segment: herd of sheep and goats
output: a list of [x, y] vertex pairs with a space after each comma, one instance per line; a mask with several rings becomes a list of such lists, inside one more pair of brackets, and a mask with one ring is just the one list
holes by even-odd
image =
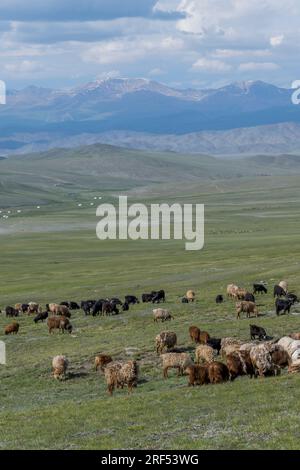
[[[234, 381], [238, 376], [261, 377], [280, 375], [281, 369], [288, 368], [288, 373], [300, 373], [300, 332], [295, 332], [281, 338], [269, 337], [263, 327], [250, 324], [250, 342], [244, 342], [235, 338], [212, 338], [208, 332], [201, 330], [196, 326], [189, 326], [189, 336], [196, 345], [194, 360], [187, 349], [177, 348], [177, 334], [172, 331], [163, 331], [155, 337], [156, 353], [161, 356], [163, 377], [167, 379], [169, 368], [176, 368], [179, 375], [187, 375], [189, 386], [221, 383], [229, 380]], [[46, 321], [50, 335], [56, 330], [62, 333], [67, 332], [71, 333], [73, 328], [70, 319], [72, 310], [82, 309], [87, 316], [120, 314], [119, 308], [126, 312], [133, 305], [141, 302], [135, 295], [127, 295], [124, 302], [117, 298], [81, 301], [80, 305], [72, 301], [48, 304], [45, 309], [35, 302], [6, 307], [3, 313], [8, 317], [17, 317], [22, 314], [34, 315], [34, 323]], [[108, 354], [102, 353], [95, 356], [95, 370], [101, 369], [107, 384], [107, 391], [111, 396], [115, 388], [127, 386], [129, 394], [139, 383], [139, 366], [136, 360], [115, 360]], [[227, 298], [236, 302], [236, 315], [239, 320], [242, 313], [248, 318], [260, 316], [254, 295], [263, 295], [268, 293], [267, 283], [263, 282], [253, 284], [253, 293], [233, 284], [227, 285]], [[290, 313], [292, 307], [298, 303], [297, 295], [289, 291], [287, 281], [282, 281], [273, 288], [276, 315]], [[69, 362], [65, 355], [54, 356], [52, 363], [52, 372], [55, 379], [66, 379]], [[166, 298], [164, 289], [142, 295], [142, 303], [160, 304], [165, 302]], [[169, 310], [157, 306], [153, 311], [154, 322], [165, 322], [173, 318]], [[16, 320], [5, 326], [4, 335], [18, 334], [20, 326]], [[194, 290], [188, 290], [185, 296], [181, 299], [182, 303], [193, 303], [197, 299]], [[224, 296], [220, 294], [216, 298], [216, 304], [224, 303]], [[222, 359], [217, 361], [219, 355]]]

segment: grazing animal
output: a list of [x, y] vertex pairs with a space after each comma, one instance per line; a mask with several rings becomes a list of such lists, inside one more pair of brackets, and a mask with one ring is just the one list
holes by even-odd
[[286, 300], [277, 298], [275, 302], [276, 313], [277, 317], [281, 312], [285, 313], [283, 314], [290, 313], [291, 308], [293, 304], [294, 303], [290, 300]]
[[245, 351], [237, 351], [233, 352], [226, 356], [226, 362], [229, 372], [231, 381], [235, 380], [238, 376], [249, 375], [251, 379], [254, 374], [254, 369], [250, 358], [250, 354], [247, 350]]
[[124, 302], [122, 306], [122, 310], [125, 311], [129, 311], [129, 304], [126, 302]]
[[61, 302], [60, 305], [68, 307], [69, 310], [78, 310], [80, 309], [80, 305], [79, 307], [78, 303], [71, 301], [63, 301], [65, 302]]
[[81, 301], [80, 308], [84, 311], [85, 315], [90, 315], [91, 313], [91, 311], [94, 307], [97, 301], [95, 300], [87, 300], [85, 301]]
[[47, 324], [50, 335], [55, 329], [61, 330], [59, 331], [63, 333], [67, 330], [70, 334], [72, 331], [72, 326], [68, 318], [63, 316], [52, 316], [47, 319]]
[[232, 299], [237, 298], [237, 292], [239, 288], [237, 288], [239, 287], [233, 284], [229, 284], [227, 287], [227, 296]]
[[246, 290], [242, 288], [238, 288], [236, 292], [236, 298], [239, 300], [245, 300], [245, 295], [246, 297], [247, 292]]
[[255, 298], [253, 294], [248, 292], [247, 291], [244, 297], [244, 300], [247, 301], [255, 303]]
[[251, 340], [255, 340], [256, 336], [261, 341], [266, 339], [267, 335], [265, 329], [261, 327], [254, 325], [250, 325], [250, 336]]
[[214, 351], [212, 347], [207, 345], [199, 345], [196, 349], [195, 353], [195, 357], [196, 363], [200, 364], [202, 362], [206, 363], [210, 363], [214, 361]]
[[239, 320], [241, 312], [246, 313], [247, 318], [249, 318], [251, 317], [251, 313], [255, 314], [256, 318], [259, 315], [258, 310], [255, 303], [246, 301], [243, 301], [236, 303], [236, 307], [237, 317]]
[[5, 335], [13, 334], [17, 334], [19, 330], [20, 325], [19, 324], [19, 323], [14, 322], [6, 326], [4, 331]]
[[218, 355], [220, 354], [221, 346], [221, 339], [215, 338], [210, 338], [207, 342], [206, 344], [209, 346], [210, 346], [215, 350], [216, 350]]
[[187, 298], [185, 297], [183, 297], [181, 301], [183, 303], [188, 304], [189, 302]]
[[95, 370], [97, 371], [100, 366], [101, 371], [104, 372], [104, 370], [107, 365], [108, 364], [113, 361], [112, 357], [108, 355], [102, 354], [100, 354], [95, 357]]
[[288, 282], [283, 280], [284, 281], [280, 281], [278, 285], [286, 292], [287, 295], [288, 291]]
[[55, 379], [59, 379], [61, 380], [66, 378], [66, 374], [69, 363], [68, 359], [64, 356], [62, 355], [58, 355], [53, 358], [52, 363], [53, 375]]
[[147, 293], [143, 293], [145, 294], [142, 294], [142, 302], [145, 303], [152, 302], [153, 295], [150, 293], [151, 294]]
[[34, 302], [29, 302], [27, 311], [28, 315], [31, 314], [36, 314], [41, 312], [40, 308], [39, 304], [38, 304]]
[[284, 337], [279, 340], [277, 344], [283, 348], [289, 355], [291, 358], [293, 363], [299, 360], [300, 358], [300, 340], [294, 339], [290, 337]]
[[176, 333], [168, 331], [164, 331], [157, 335], [155, 339], [156, 345], [156, 350], [157, 354], [162, 354], [164, 348], [168, 348], [166, 349], [168, 350], [174, 347], [177, 343], [177, 337]]
[[103, 305], [106, 301], [103, 299], [98, 299], [100, 300], [96, 301], [92, 308], [92, 315], [95, 316], [101, 314], [102, 314], [103, 310]]
[[29, 305], [30, 304], [22, 304], [21, 307], [21, 312], [19, 313], [28, 313]]
[[268, 346], [264, 342], [263, 344], [255, 345], [251, 348], [250, 353], [250, 358], [254, 369], [255, 377], [259, 376], [264, 378], [266, 375], [273, 374], [275, 369], [270, 351]]
[[253, 283], [253, 293], [254, 295], [258, 293], [263, 294], [265, 293], [266, 295], [268, 292], [268, 290], [264, 284], [259, 283], [255, 283], [254, 285]]
[[61, 315], [70, 318], [71, 316], [71, 312], [70, 314], [69, 308], [64, 305], [54, 304], [56, 303], [49, 303], [51, 304], [46, 304], [46, 308], [48, 312], [49, 312], [53, 315]]
[[207, 384], [209, 383], [208, 370], [206, 365], [202, 365], [194, 364], [187, 367], [186, 366], [185, 372], [188, 376], [189, 377], [188, 386], [201, 385]]
[[156, 303], [165, 302], [165, 292], [164, 290], [160, 290], [158, 291], [153, 291], [151, 292], [152, 298], [152, 303]]
[[223, 303], [224, 301], [223, 295], [217, 295], [216, 299], [216, 303], [219, 304]]
[[121, 300], [118, 298], [114, 297], [110, 299], [105, 299], [108, 301], [112, 304], [122, 306], [123, 304]]
[[18, 317], [19, 315], [19, 310], [16, 309], [16, 308], [9, 306], [8, 305], [5, 309], [6, 317]]
[[34, 322], [37, 323], [40, 321], [42, 321], [42, 322], [48, 318], [48, 311], [44, 311], [46, 312], [38, 313], [34, 319]]
[[210, 338], [210, 335], [205, 331], [201, 331], [200, 334], [200, 344], [206, 344]]
[[215, 361], [213, 362], [208, 364], [207, 368], [208, 370], [208, 375], [210, 383], [215, 384], [225, 382], [229, 380], [229, 372], [228, 367], [224, 364], [220, 362]]
[[286, 296], [287, 292], [280, 286], [279, 285], [275, 285], [274, 288], [274, 292], [273, 294], [274, 298], [277, 297], [282, 297]]
[[188, 290], [185, 297], [188, 299], [188, 302], [194, 302], [195, 300], [196, 295], [194, 291], [192, 290]]
[[158, 309], [154, 309], [153, 312], [154, 321], [157, 322], [160, 320], [163, 322], [170, 320], [174, 318], [170, 313], [168, 310], [160, 308], [156, 308]]
[[275, 366], [277, 366], [277, 372], [280, 372], [280, 369], [283, 369], [290, 366], [292, 364], [292, 360], [290, 356], [286, 350], [284, 350], [284, 348], [278, 344], [273, 344], [270, 350], [272, 361]]
[[[102, 315], [109, 315], [113, 313], [114, 307], [109, 301], [105, 301], [103, 302], [102, 303]], [[117, 309], [117, 313], [119, 313], [118, 311]]]
[[231, 348], [230, 352], [233, 352], [234, 350], [238, 350], [242, 344], [242, 342], [235, 338], [227, 337], [221, 339], [221, 354], [224, 358], [225, 355], [229, 354], [229, 349], [227, 348]]
[[173, 352], [175, 353], [165, 353], [161, 355], [162, 361], [163, 375], [164, 379], [168, 377], [168, 369], [171, 368], [176, 368], [178, 371], [178, 376], [183, 375], [184, 369], [190, 365], [193, 365], [193, 361], [188, 353], [179, 353]]
[[138, 379], [139, 370], [137, 362], [132, 360], [127, 362], [121, 362], [113, 361], [106, 365], [104, 372], [107, 385], [107, 390], [110, 396], [112, 395], [115, 388], [122, 388], [123, 390], [124, 385], [127, 385], [129, 394], [131, 393], [134, 386], [136, 386]]
[[126, 301], [129, 305], [132, 304], [138, 304], [140, 303], [137, 297], [132, 295], [129, 295], [125, 296], [125, 303]]
[[22, 310], [22, 304], [20, 303], [15, 304], [15, 307], [14, 307], [19, 313], [23, 313]]
[[189, 326], [189, 334], [192, 341], [196, 343], [200, 343], [200, 335], [201, 333], [199, 328], [195, 326], [191, 326], [190, 328]]

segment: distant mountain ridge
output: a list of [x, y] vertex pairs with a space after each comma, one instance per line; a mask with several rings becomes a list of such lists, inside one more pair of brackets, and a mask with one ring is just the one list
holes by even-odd
[[[300, 107], [292, 104], [291, 100], [292, 90], [278, 87], [261, 81], [250, 81], [233, 83], [218, 89], [196, 90], [191, 89], [181, 90], [173, 88], [158, 82], [141, 78], [131, 79], [119, 79], [96, 80], [69, 90], [59, 90], [30, 86], [22, 90], [8, 90], [7, 105], [0, 107], [0, 153], [4, 155], [11, 153], [53, 148], [59, 145], [72, 147], [76, 141], [85, 144], [102, 141], [124, 146], [124, 135], [126, 135], [126, 146], [133, 147], [134, 142], [141, 141], [141, 148], [155, 148], [150, 136], [155, 135], [162, 146], [157, 149], [170, 149], [165, 143], [170, 136], [175, 136], [174, 140], [183, 152], [180, 142], [185, 142], [188, 151], [195, 152], [194, 143], [196, 134], [202, 138], [196, 139], [201, 148], [200, 152], [207, 151], [202, 144], [215, 133], [216, 144], [211, 146], [214, 154], [228, 153], [231, 145], [231, 153], [236, 153], [238, 138], [246, 133], [241, 129], [254, 128], [256, 136], [253, 140], [267, 150], [269, 137], [272, 141], [270, 147], [271, 151], [276, 151], [276, 142], [274, 142], [274, 131], [283, 133], [279, 141], [278, 153], [282, 151], [288, 127], [295, 125], [292, 132], [298, 136], [300, 119]], [[221, 144], [219, 131], [224, 133], [226, 148]], [[175, 143], [172, 150], [177, 151]], [[117, 141], [112, 140], [115, 135]], [[239, 129], [239, 132], [230, 132]]]

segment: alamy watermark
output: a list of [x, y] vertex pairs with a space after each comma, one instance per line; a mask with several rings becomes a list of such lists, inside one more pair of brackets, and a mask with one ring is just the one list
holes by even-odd
[[135, 240], [185, 240], [185, 250], [201, 250], [204, 246], [204, 204], [180, 204], [176, 203], [169, 205], [165, 203], [159, 204], [151, 204], [149, 209], [146, 205], [139, 203], [128, 205], [128, 200], [127, 196], [119, 196], [118, 208], [114, 204], [104, 203], [98, 206], [96, 213], [97, 217], [101, 218], [97, 225], [96, 231], [97, 237], [101, 240], [124, 240], [128, 239]]
[[6, 103], [6, 85], [4, 81], [0, 80], [0, 105], [5, 105]]

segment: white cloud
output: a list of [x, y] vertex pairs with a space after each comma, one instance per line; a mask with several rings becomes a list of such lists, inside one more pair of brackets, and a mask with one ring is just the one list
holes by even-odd
[[237, 49], [218, 49], [212, 53], [212, 57], [225, 59], [226, 58], [233, 58], [246, 56], [263, 57], [269, 56], [272, 54], [270, 50], [266, 49], [257, 50], [245, 49], [241, 50]]
[[280, 68], [278, 64], [270, 62], [264, 62], [266, 63], [260, 62], [247, 62], [249, 63], [244, 63], [239, 65], [239, 70], [242, 71], [270, 71], [277, 70]]
[[41, 68], [39, 64], [33, 61], [25, 60], [23, 60], [23, 61], [15, 63], [6, 64], [4, 68], [7, 72], [14, 73], [18, 73], [26, 74], [34, 72], [39, 71]]
[[148, 75], [151, 76], [160, 76], [165, 74], [166, 72], [160, 68], [153, 68], [153, 69], [149, 71]]
[[284, 35], [282, 34], [283, 35], [274, 36], [270, 38], [270, 42], [271, 46], [275, 47], [281, 45], [284, 39]]
[[193, 65], [193, 69], [208, 71], [213, 72], [226, 72], [230, 71], [232, 67], [224, 62], [219, 60], [215, 60], [206, 58], [199, 58]]

